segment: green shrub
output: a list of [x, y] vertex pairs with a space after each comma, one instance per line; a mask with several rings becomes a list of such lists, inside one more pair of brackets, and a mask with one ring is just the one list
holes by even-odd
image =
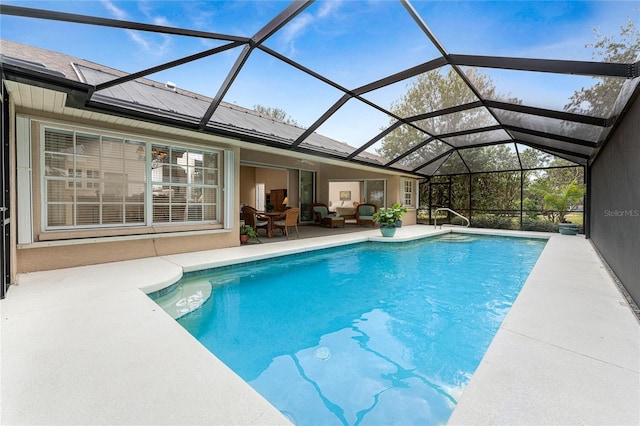
[[451, 218], [451, 224], [454, 225], [466, 226], [467, 224], [467, 222], [463, 219], [459, 217], [455, 216]]
[[522, 223], [522, 230], [527, 231], [552, 232], [558, 232], [558, 224], [548, 221], [549, 220], [528, 217], [524, 216]]
[[417, 212], [417, 219], [422, 220], [428, 220], [429, 218], [429, 210], [427, 209], [419, 209]]
[[506, 229], [517, 229], [512, 218], [510, 217], [490, 215], [491, 214], [481, 214], [483, 215], [472, 216], [471, 221], [471, 226], [479, 228]]

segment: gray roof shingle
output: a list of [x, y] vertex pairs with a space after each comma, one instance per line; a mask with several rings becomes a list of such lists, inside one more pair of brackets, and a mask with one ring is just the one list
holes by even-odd
[[[106, 88], [96, 92], [93, 99], [105, 103], [113, 103], [125, 108], [174, 117], [184, 121], [197, 123], [204, 114], [211, 103], [212, 99], [202, 95], [177, 88], [168, 87], [161, 83], [145, 78], [140, 78]], [[95, 86], [127, 75], [127, 73], [92, 62], [51, 51], [6, 40], [0, 40], [3, 56], [24, 60], [32, 60], [36, 58], [42, 68], [62, 73], [66, 79], [80, 82]], [[239, 130], [243, 133], [277, 140], [280, 144], [290, 145], [304, 133], [305, 129], [264, 116], [252, 110], [222, 102], [208, 123], [214, 127]], [[306, 138], [302, 146], [310, 150], [329, 154], [339, 157], [345, 157], [357, 149], [342, 142], [337, 141], [314, 132]], [[358, 158], [362, 161], [379, 165], [386, 164], [385, 160], [369, 153], [362, 153]]]

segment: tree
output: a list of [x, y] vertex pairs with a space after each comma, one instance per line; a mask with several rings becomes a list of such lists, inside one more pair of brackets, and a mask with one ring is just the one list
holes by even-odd
[[551, 161], [553, 157], [552, 155], [539, 150], [528, 147], [518, 147], [518, 152], [523, 168], [531, 169], [539, 167], [543, 167]]
[[565, 217], [570, 208], [581, 202], [582, 198], [584, 197], [585, 191], [584, 185], [579, 184], [574, 180], [567, 184], [553, 185], [550, 181], [544, 181], [536, 182], [533, 186], [532, 190], [542, 196], [543, 200], [544, 214], [553, 222], [557, 221], [563, 224], [566, 220]]
[[[390, 110], [397, 116], [408, 118], [422, 114], [477, 101], [477, 97], [452, 67], [447, 73], [436, 70], [417, 76], [404, 95], [390, 106]], [[382, 157], [392, 159], [426, 140], [430, 134], [436, 136], [448, 133], [494, 125], [496, 120], [483, 108], [476, 108], [414, 122], [415, 127], [402, 126], [386, 136], [377, 152]], [[438, 170], [439, 174], [453, 174], [517, 169], [519, 164], [512, 144], [507, 144], [465, 149], [451, 153]], [[473, 209], [510, 210], [515, 208], [515, 197], [519, 195], [519, 173], [484, 173], [473, 176], [474, 194], [482, 194], [473, 201]], [[453, 176], [450, 201], [444, 186], [434, 186], [433, 203], [461, 210], [469, 210], [469, 176]], [[417, 167], [452, 149], [446, 142], [434, 141], [402, 160], [402, 164], [408, 167]], [[473, 69], [468, 69], [465, 75], [477, 90], [489, 99], [505, 99], [516, 104], [522, 101], [497, 94], [492, 78]], [[478, 134], [457, 137], [457, 144], [464, 145], [466, 140], [471, 146], [477, 139]], [[390, 125], [396, 121], [391, 119]]]
[[[446, 74], [436, 70], [419, 75], [408, 88], [406, 94], [392, 104], [389, 110], [398, 116], [409, 118], [428, 112], [436, 111], [454, 106], [477, 101], [477, 98], [452, 67]], [[487, 126], [495, 123], [491, 117], [477, 109], [472, 109], [453, 114], [431, 118], [422, 122], [415, 122], [417, 127], [422, 127], [430, 133], [436, 135], [470, 128]], [[384, 138], [381, 146], [376, 153], [384, 158], [392, 159], [405, 152], [428, 138], [427, 134], [410, 126], [403, 126]], [[450, 148], [449, 146], [438, 142], [434, 142], [403, 160], [404, 164], [419, 166]], [[477, 89], [488, 98], [495, 99], [495, 87], [490, 77], [470, 68], [465, 74]], [[394, 123], [392, 118], [390, 125]]]
[[[570, 98], [570, 102], [564, 107], [568, 112], [584, 113], [598, 117], [608, 117], [611, 113], [611, 108], [615, 102], [625, 79], [609, 77], [595, 77], [600, 81], [589, 88], [582, 88], [574, 93]], [[591, 58], [596, 61], [616, 63], [634, 63], [640, 50], [640, 32], [630, 18], [625, 26], [621, 26], [619, 38], [602, 35], [598, 30], [594, 29], [596, 41], [588, 44], [584, 47], [593, 47], [595, 50]]]
[[290, 116], [283, 110], [279, 108], [269, 107], [258, 104], [254, 106], [254, 111], [260, 114], [281, 122], [292, 125], [300, 127], [295, 119]]
[[586, 191], [584, 184], [584, 168], [580, 166], [566, 167], [567, 161], [556, 157], [549, 164], [550, 168], [537, 171], [525, 181], [525, 210], [529, 210], [532, 216], [541, 213], [551, 222], [565, 221], [565, 216], [571, 207], [580, 205]]

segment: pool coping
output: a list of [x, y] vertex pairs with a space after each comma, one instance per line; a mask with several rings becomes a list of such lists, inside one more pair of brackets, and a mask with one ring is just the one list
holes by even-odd
[[[260, 245], [254, 245], [21, 275], [20, 281], [0, 304], [2, 312], [1, 348], [2, 424], [28, 423], [155, 424], [288, 424], [287, 419], [197, 342], [144, 294], [169, 286], [186, 272], [367, 241], [399, 242], [450, 232], [447, 228], [435, 230], [430, 226], [403, 226], [392, 240], [381, 237], [377, 230]], [[640, 411], [635, 403], [640, 395], [640, 326], [591, 244], [582, 237], [555, 234], [455, 228], [455, 232], [548, 238], [547, 245], [451, 416], [449, 424], [532, 424], [583, 423], [639, 424]]]

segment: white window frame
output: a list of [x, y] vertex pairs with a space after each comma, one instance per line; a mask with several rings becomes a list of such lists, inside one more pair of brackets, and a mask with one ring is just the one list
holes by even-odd
[[67, 188], [70, 189], [78, 188], [89, 189], [100, 189], [100, 183], [96, 179], [100, 180], [100, 175], [99, 170], [89, 169], [82, 169], [77, 167], [74, 169], [72, 168], [67, 170], [69, 177], [79, 179], [78, 181], [74, 181], [70, 180], [67, 183]]
[[[40, 148], [41, 218], [41, 228], [45, 231], [76, 230], [99, 229], [107, 228], [116, 230], [124, 228], [139, 227], [151, 227], [176, 225], [219, 224], [225, 222], [225, 217], [221, 217], [221, 194], [228, 183], [222, 180], [221, 169], [224, 156], [228, 151], [219, 148], [207, 147], [158, 139], [151, 141], [129, 135], [116, 134], [100, 129], [70, 128], [47, 123], [42, 123], [40, 131]], [[46, 131], [72, 133], [74, 138], [79, 134], [89, 134], [104, 138], [116, 138], [121, 139], [125, 142], [144, 144], [147, 154], [145, 158], [145, 169], [144, 222], [126, 223], [125, 216], [122, 223], [110, 224], [78, 224], [49, 226], [48, 219], [47, 182], [50, 177], [46, 175], [45, 165], [45, 135]], [[216, 169], [218, 174], [215, 185], [201, 185], [215, 188], [215, 198], [213, 208], [214, 220], [189, 220], [169, 222], [153, 222], [152, 189], [152, 173], [150, 151], [152, 145], [159, 143], [181, 149], [193, 150], [215, 154], [217, 161]], [[86, 169], [72, 167], [75, 176], [70, 175], [55, 178], [65, 182], [65, 187], [72, 190], [85, 189], [104, 190], [105, 174], [90, 167]], [[75, 165], [77, 153], [73, 152], [73, 156]], [[78, 179], [75, 183], [72, 179]], [[232, 194], [234, 191], [226, 191]]]
[[[221, 162], [222, 150], [183, 145], [178, 145], [169, 143], [164, 142], [154, 142], [147, 145], [147, 169], [148, 173], [147, 180], [148, 184], [147, 189], [147, 193], [152, 194], [149, 198], [151, 199], [151, 211], [153, 211], [153, 192], [163, 188], [172, 191], [179, 188], [185, 191], [199, 187], [210, 189], [215, 191], [215, 200], [212, 202], [199, 204], [203, 210], [207, 206], [211, 206], [216, 210], [214, 214], [216, 218], [220, 218], [221, 192], [224, 186], [220, 185], [221, 179]], [[216, 154], [217, 162], [214, 168], [203, 165], [199, 168], [203, 173], [207, 170], [214, 170], [216, 175], [214, 180], [216, 184], [208, 184], [205, 182], [196, 183], [190, 182], [188, 178], [183, 182], [179, 183], [165, 180], [161, 170], [162, 165], [168, 165], [171, 167], [184, 167], [180, 165], [164, 163], [155, 163], [156, 168], [152, 167], [151, 152], [154, 146], [159, 149], [165, 148], [170, 152], [174, 147], [182, 151], [202, 153]], [[173, 221], [169, 222], [161, 221], [153, 222], [154, 216], [152, 212], [149, 218], [153, 225], [179, 224], [189, 223], [193, 224], [204, 223], [223, 223], [219, 219], [215, 220], [210, 220], [190, 221], [188, 218], [183, 221]], [[189, 216], [187, 212], [190, 206], [197, 206], [198, 204], [185, 201], [183, 204], [175, 204], [184, 207], [185, 216]], [[229, 221], [233, 216], [225, 216]], [[187, 169], [195, 167], [186, 165]]]
[[[412, 208], [416, 208], [416, 180], [407, 178], [401, 178], [401, 197], [402, 203], [404, 207]], [[406, 201], [409, 200], [409, 202]]]

